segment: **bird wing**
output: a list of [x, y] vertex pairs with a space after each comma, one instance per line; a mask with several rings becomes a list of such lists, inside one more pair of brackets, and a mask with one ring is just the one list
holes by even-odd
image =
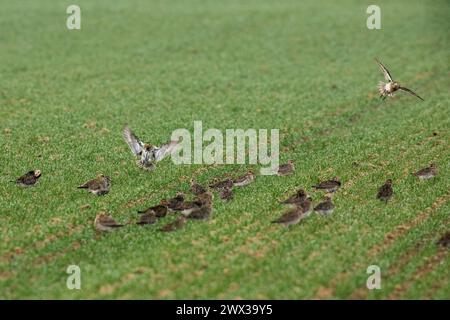
[[134, 155], [139, 155], [142, 153], [143, 149], [143, 143], [132, 131], [126, 124], [123, 130], [123, 136], [126, 142], [130, 148]]
[[386, 81], [392, 82], [393, 81], [392, 77], [390, 73], [387, 69], [379, 60], [375, 58], [375, 60], [379, 66], [383, 73]]
[[405, 87], [401, 87], [400, 85], [399, 90], [401, 90], [407, 92], [420, 99], [420, 100], [424, 101], [424, 99], [415, 93], [411, 90]]
[[163, 160], [167, 155], [171, 154], [176, 150], [179, 145], [180, 141], [170, 141], [170, 142], [163, 145], [159, 148], [156, 149], [155, 154], [155, 159], [157, 162]]

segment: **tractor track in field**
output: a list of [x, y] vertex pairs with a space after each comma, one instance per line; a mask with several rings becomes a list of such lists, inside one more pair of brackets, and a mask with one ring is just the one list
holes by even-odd
[[437, 254], [427, 257], [424, 262], [413, 274], [409, 279], [402, 283], [397, 285], [392, 293], [388, 297], [389, 300], [394, 300], [401, 299], [404, 293], [406, 293], [414, 282], [421, 279], [421, 278], [425, 277], [435, 269], [448, 255], [448, 248], [439, 248]]
[[[392, 231], [387, 233], [381, 246], [377, 244], [372, 247], [367, 255], [367, 259], [373, 260], [380, 254], [391, 247], [397, 239], [405, 235], [410, 230], [429, 217], [433, 213], [446, 203], [450, 198], [450, 189], [446, 194], [436, 199], [433, 204], [422, 211], [413, 219], [398, 226]], [[334, 294], [334, 288], [340, 283], [345, 282], [353, 270], [367, 267], [358, 262], [350, 266], [346, 271], [339, 273], [329, 281], [330, 285], [326, 287], [320, 287], [317, 291], [314, 297], [316, 299], [324, 299], [331, 298]]]
[[[413, 245], [406, 249], [398, 259], [391, 265], [388, 268], [387, 274], [383, 277], [384, 281], [385, 281], [393, 277], [404, 269], [418, 253], [420, 253], [423, 248], [427, 246], [432, 240], [436, 238], [436, 232], [430, 231], [424, 235]], [[349, 295], [347, 299], [357, 300], [366, 299], [369, 292], [366, 287], [360, 287], [355, 290]], [[445, 224], [448, 225], [449, 220], [447, 220]], [[425, 259], [429, 259], [429, 257], [425, 257]], [[435, 243], [432, 244], [435, 245]]]

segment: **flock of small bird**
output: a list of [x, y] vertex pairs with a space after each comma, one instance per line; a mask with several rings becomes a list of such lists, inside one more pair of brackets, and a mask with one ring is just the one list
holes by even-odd
[[[188, 220], [207, 220], [212, 216], [214, 193], [215, 191], [223, 201], [231, 201], [234, 196], [233, 189], [246, 186], [255, 180], [255, 173], [250, 170], [244, 176], [213, 181], [206, 187], [199, 184], [192, 179], [190, 183], [191, 200], [182, 192], [177, 193], [175, 197], [162, 200], [157, 204], [138, 212], [140, 215], [136, 225], [151, 225], [170, 214], [180, 214], [175, 220], [163, 226], [158, 230], [165, 232], [175, 231], [184, 227]], [[312, 188], [326, 192], [325, 200], [313, 206], [312, 199], [303, 188], [299, 189], [295, 193], [280, 203], [289, 207], [286, 212], [271, 222], [287, 226], [294, 225], [310, 215], [313, 210], [319, 215], [328, 216], [333, 213], [335, 206], [332, 201], [332, 196], [341, 186], [340, 178], [336, 177], [312, 186]], [[156, 163], [176, 151], [180, 141], [171, 141], [158, 147], [140, 140], [126, 124], [123, 130], [123, 137], [134, 155], [138, 158], [137, 163], [139, 167], [150, 171], [155, 170]], [[409, 93], [422, 100], [422, 98], [409, 89], [394, 81], [390, 73], [382, 63], [375, 59], [382, 71], [387, 82], [380, 82], [378, 88], [383, 100], [387, 97], [391, 97], [398, 89]], [[111, 185], [111, 178], [102, 175], [77, 187], [81, 189], [86, 189], [94, 195], [101, 196], [109, 193]], [[95, 229], [99, 231], [111, 231], [124, 226], [105, 213], [100, 213], [95, 217], [94, 224]], [[36, 184], [42, 175], [40, 170], [34, 170], [26, 173], [15, 181], [19, 185], [28, 187]], [[387, 203], [394, 193], [392, 179], [387, 179], [379, 189], [376, 198]], [[429, 166], [412, 174], [422, 180], [434, 178], [438, 173], [437, 166], [433, 162]], [[290, 160], [285, 164], [279, 165], [278, 176], [284, 176], [291, 175], [295, 170], [294, 162]], [[440, 241], [445, 246], [449, 246], [450, 233], [447, 233]]]

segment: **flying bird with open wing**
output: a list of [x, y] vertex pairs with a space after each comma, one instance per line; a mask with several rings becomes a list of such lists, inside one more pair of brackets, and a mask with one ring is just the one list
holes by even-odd
[[401, 86], [398, 82], [394, 81], [390, 73], [386, 67], [377, 59], [375, 58], [376, 63], [377, 63], [384, 75], [385, 80], [387, 81], [386, 83], [382, 81], [379, 82], [378, 87], [380, 93], [380, 97], [384, 100], [387, 96], [392, 97], [396, 91], [400, 90], [408, 93], [414, 96], [423, 101], [424, 101], [424, 99], [411, 90], [405, 87]]
[[126, 124], [123, 130], [123, 135], [124, 139], [130, 148], [133, 154], [137, 157], [139, 157], [138, 166], [150, 171], [154, 170], [156, 166], [156, 163], [162, 160], [167, 156], [171, 154], [176, 151], [179, 145], [180, 141], [171, 141], [165, 144], [160, 147], [147, 143], [142, 142]]

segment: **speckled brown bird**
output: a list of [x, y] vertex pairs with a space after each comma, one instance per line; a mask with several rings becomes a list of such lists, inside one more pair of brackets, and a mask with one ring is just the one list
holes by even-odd
[[125, 225], [117, 223], [112, 217], [104, 213], [99, 213], [95, 218], [94, 222], [94, 226], [96, 230], [101, 231], [112, 231], [120, 227], [122, 227]]
[[392, 197], [393, 194], [392, 179], [387, 179], [384, 184], [380, 187], [378, 192], [377, 195], [377, 199], [379, 199], [383, 201], [387, 204], [388, 200]]
[[204, 193], [207, 192], [207, 189], [201, 185], [194, 181], [196, 180], [192, 179], [190, 181], [190, 189], [191, 193], [195, 195], [199, 195]]
[[98, 177], [85, 183], [84, 184], [77, 187], [77, 188], [82, 189], [88, 189], [88, 191], [98, 196], [105, 195], [109, 192], [111, 184], [111, 181], [109, 177], [103, 175], [99, 175]]
[[289, 161], [285, 164], [280, 165], [277, 174], [279, 176], [284, 176], [292, 174], [295, 170], [295, 165], [293, 160], [287, 160]]
[[163, 232], [172, 232], [183, 228], [186, 224], [187, 219], [186, 217], [182, 215], [172, 222], [167, 224], [160, 229], [159, 230]]
[[296, 205], [297, 207], [301, 209], [302, 213], [305, 217], [309, 216], [312, 211], [312, 198], [308, 196], [307, 195], [306, 199]]
[[162, 204], [159, 204], [148, 208], [147, 209], [142, 211], [138, 211], [138, 213], [143, 214], [145, 214], [153, 212], [157, 218], [161, 218], [166, 216], [168, 212], [168, 208], [167, 206]]
[[145, 225], [152, 224], [156, 223], [158, 219], [154, 211], [149, 211], [145, 213], [140, 215], [139, 220], [137, 223], [139, 225]]
[[424, 180], [434, 178], [438, 174], [438, 170], [437, 166], [433, 163], [430, 163], [429, 167], [424, 168], [412, 174], [417, 177], [421, 180]]
[[298, 189], [295, 194], [294, 194], [285, 200], [281, 202], [283, 204], [292, 205], [300, 203], [306, 199], [307, 195], [307, 194], [304, 189]]
[[320, 203], [314, 207], [314, 211], [318, 213], [319, 214], [327, 216], [331, 215], [333, 212], [335, 207], [332, 201], [331, 197], [326, 197], [326, 200]]
[[331, 193], [335, 192], [340, 188], [341, 184], [339, 177], [334, 177], [333, 179], [321, 182], [316, 185], [313, 185], [312, 187], [318, 190], [323, 190], [329, 193]]
[[224, 188], [220, 190], [219, 195], [222, 200], [226, 201], [230, 201], [234, 198], [234, 194], [232, 188]]
[[210, 218], [212, 211], [212, 207], [208, 206], [201, 206], [203, 207], [198, 207], [191, 211], [187, 217], [188, 219], [199, 220], [206, 220]]
[[286, 227], [299, 223], [300, 221], [306, 217], [301, 208], [295, 208], [288, 211], [275, 220], [271, 221], [271, 223], [281, 224]]
[[41, 176], [41, 171], [39, 170], [31, 170], [20, 177], [16, 180], [12, 182], [14, 182], [19, 185], [22, 186], [26, 187], [33, 186], [36, 184]]
[[195, 202], [200, 206], [207, 205], [211, 205], [213, 200], [213, 194], [209, 191], [206, 192], [198, 195], [194, 198], [194, 202]]
[[221, 181], [215, 182], [209, 186], [210, 188], [215, 189], [232, 188], [233, 186], [233, 182], [232, 180], [227, 178], [227, 179]]
[[179, 211], [182, 209], [185, 198], [185, 197], [184, 193], [180, 192], [178, 192], [175, 197], [167, 200], [166, 204], [169, 209], [173, 211]]
[[249, 170], [245, 175], [232, 180], [233, 182], [233, 186], [236, 187], [242, 187], [247, 185], [253, 182], [255, 178], [255, 176], [252, 170]]

